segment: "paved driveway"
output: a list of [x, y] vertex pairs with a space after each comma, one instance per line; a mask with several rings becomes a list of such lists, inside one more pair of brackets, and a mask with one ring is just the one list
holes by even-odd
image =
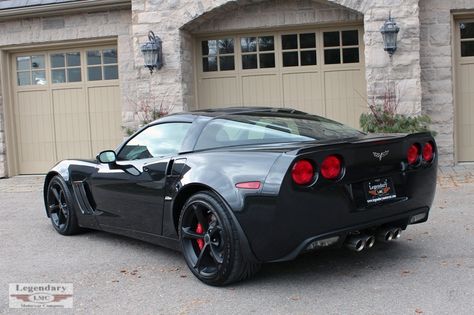
[[8, 282], [72, 282], [74, 286], [74, 309], [57, 313], [105, 314], [288, 314], [474, 314], [474, 168], [441, 169], [437, 197], [428, 223], [410, 227], [397, 242], [390, 244], [377, 244], [373, 249], [360, 253], [354, 253], [343, 249], [322, 251], [316, 254], [305, 255], [292, 262], [265, 265], [260, 273], [250, 281], [220, 289], [203, 285], [191, 275], [179, 253], [141, 242], [100, 232], [93, 232], [71, 237], [60, 236], [53, 229], [44, 214], [41, 191], [42, 177], [18, 177], [0, 181], [0, 314], [27, 313], [27, 310], [9, 310], [8, 305]]

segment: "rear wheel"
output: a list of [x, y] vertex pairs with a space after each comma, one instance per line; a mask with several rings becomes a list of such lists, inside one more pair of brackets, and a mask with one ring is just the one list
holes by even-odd
[[240, 241], [233, 221], [222, 201], [214, 194], [210, 192], [200, 192], [189, 198], [182, 210], [179, 222], [179, 235], [184, 257], [189, 268], [198, 279], [207, 284], [219, 286], [242, 280], [252, 275], [258, 271], [260, 265], [246, 261], [242, 254]]
[[59, 176], [54, 176], [49, 184], [46, 199], [47, 209], [53, 226], [57, 232], [63, 235], [72, 235], [80, 232], [80, 228], [77, 222], [76, 214], [74, 210], [71, 196], [63, 179]]

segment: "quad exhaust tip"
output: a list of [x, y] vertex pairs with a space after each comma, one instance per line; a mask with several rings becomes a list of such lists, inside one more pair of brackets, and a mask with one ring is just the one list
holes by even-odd
[[376, 235], [367, 235], [361, 234], [351, 235], [346, 239], [345, 246], [351, 250], [358, 252], [361, 252], [362, 250], [371, 248], [375, 245], [376, 240], [384, 242], [389, 242], [400, 238], [402, 230], [401, 228], [386, 228], [378, 231]]
[[375, 237], [373, 236], [361, 235], [352, 235], [354, 236], [349, 236], [349, 237], [346, 242], [346, 247], [353, 251], [360, 252], [365, 249], [371, 248], [374, 246], [375, 242]]
[[387, 228], [389, 229], [384, 229], [380, 230], [377, 234], [377, 240], [384, 242], [389, 242], [393, 240], [399, 239], [401, 236], [401, 232], [402, 232], [401, 228]]

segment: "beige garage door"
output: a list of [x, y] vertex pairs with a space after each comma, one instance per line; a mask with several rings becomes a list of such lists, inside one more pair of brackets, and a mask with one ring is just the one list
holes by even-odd
[[91, 158], [101, 150], [115, 148], [121, 139], [121, 109], [119, 95], [117, 48], [108, 46], [83, 49], [70, 49], [17, 54], [13, 56], [12, 65], [14, 80], [14, 107], [13, 111], [17, 169], [19, 174], [31, 174], [44, 173], [59, 160], [70, 158]]
[[474, 161], [474, 21], [467, 21], [465, 22], [457, 23], [456, 40], [456, 108], [457, 156], [457, 160], [461, 162]]
[[199, 109], [227, 106], [260, 106], [289, 107], [337, 120], [359, 128], [359, 115], [367, 109], [365, 71], [363, 51], [363, 27], [341, 27], [320, 29], [311, 28], [281, 32], [255, 32], [248, 34], [238, 34], [202, 37], [198, 39], [197, 46], [198, 83], [197, 94]]

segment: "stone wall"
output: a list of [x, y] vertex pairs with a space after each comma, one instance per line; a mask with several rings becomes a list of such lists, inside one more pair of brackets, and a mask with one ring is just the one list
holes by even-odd
[[[451, 1], [437, 0], [239, 0], [132, 0], [132, 11], [127, 10], [69, 15], [50, 18], [32, 18], [0, 22], [0, 48], [20, 44], [38, 44], [43, 43], [117, 36], [120, 65], [120, 79], [124, 125], [137, 125], [141, 119], [139, 110], [146, 105], [162, 106], [164, 111], [177, 111], [194, 108], [195, 100], [193, 64], [193, 43], [195, 34], [285, 26], [364, 21], [364, 29], [367, 93], [369, 102], [375, 97], [383, 95], [387, 82], [397, 85], [399, 92], [400, 112], [415, 114], [425, 112], [433, 118], [434, 128], [437, 132], [442, 164], [451, 164], [454, 160], [454, 118], [451, 43], [451, 10], [474, 8], [474, 1], [458, 0]], [[147, 34], [152, 29], [163, 41], [164, 67], [151, 75], [144, 67], [140, 47], [147, 39]], [[380, 28], [388, 17], [389, 11], [400, 27], [397, 51], [391, 59], [383, 49]], [[4, 145], [3, 120], [0, 118], [0, 176], [3, 176], [1, 162], [4, 158]], [[0, 110], [2, 105], [2, 98], [0, 94]]]
[[438, 0], [420, 0], [420, 15], [421, 31], [420, 35], [421, 45], [421, 67], [422, 89], [422, 110], [431, 117], [433, 122], [433, 128], [437, 133], [437, 141], [440, 153], [440, 161], [442, 165], [452, 165], [455, 161], [455, 148], [454, 144], [455, 126], [455, 111], [453, 86], [454, 82], [453, 71], [454, 59], [452, 55], [453, 41], [452, 17], [451, 12], [455, 10], [465, 10], [474, 9], [474, 1], [454, 0], [450, 1]]
[[[46, 43], [61, 43], [61, 41], [87, 40], [94, 39], [117, 37], [118, 43], [118, 53], [121, 91], [122, 95], [122, 100], [126, 100], [132, 89], [128, 82], [137, 80], [137, 76], [131, 36], [131, 14], [129, 10], [121, 10], [119, 11], [109, 11], [103, 12], [68, 15], [45, 18], [37, 17], [6, 21], [0, 22], [0, 50], [6, 50], [17, 45], [38, 45]], [[0, 118], [0, 178], [6, 175], [3, 109], [3, 100], [0, 88], [0, 112], [2, 116]], [[125, 109], [125, 101], [122, 103]]]
[[[337, 22], [341, 18], [358, 21], [363, 15], [365, 30], [365, 46], [367, 89], [369, 100], [383, 94], [388, 80], [400, 89], [400, 111], [416, 114], [421, 112], [420, 46], [419, 9], [417, 0], [395, 0], [391, 1], [373, 0], [336, 0], [322, 1], [300, 0], [291, 1], [275, 0], [245, 0], [235, 1], [213, 0], [176, 0], [168, 1], [146, 0], [134, 0], [132, 4], [133, 32], [135, 51], [139, 51], [139, 44], [145, 41], [147, 30], [153, 30], [162, 37], [164, 44], [163, 48], [165, 67], [150, 78], [144, 69], [140, 71], [140, 82], [136, 83], [139, 90], [148, 91], [149, 87], [153, 95], [157, 96], [167, 104], [175, 101], [175, 109], [192, 109], [194, 105], [192, 50], [190, 43], [193, 33], [198, 32], [233, 30], [262, 27], [267, 28], [286, 25], [326, 23], [332, 19]], [[380, 28], [388, 17], [390, 11], [401, 29], [399, 36], [399, 49], [391, 60], [383, 50]], [[243, 12], [254, 14], [255, 10], [259, 18], [247, 19], [234, 18]], [[324, 10], [329, 16], [322, 14]]]

